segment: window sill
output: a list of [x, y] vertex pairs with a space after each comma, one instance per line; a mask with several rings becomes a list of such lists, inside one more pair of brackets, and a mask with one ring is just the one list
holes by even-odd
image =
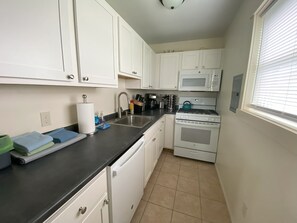
[[239, 110], [241, 114], [247, 115], [245, 114], [247, 114], [260, 119], [264, 121], [279, 127], [283, 129], [287, 130], [295, 134], [297, 134], [297, 123], [293, 121], [282, 118], [259, 110], [252, 108], [246, 107]]

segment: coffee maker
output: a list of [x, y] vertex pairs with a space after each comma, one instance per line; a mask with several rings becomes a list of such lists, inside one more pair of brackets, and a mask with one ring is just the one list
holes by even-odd
[[145, 94], [146, 108], [147, 109], [156, 109], [157, 107], [157, 95], [155, 94], [147, 93], [149, 94]]

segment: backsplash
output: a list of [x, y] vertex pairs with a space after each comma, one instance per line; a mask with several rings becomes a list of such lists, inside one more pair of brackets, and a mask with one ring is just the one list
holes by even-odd
[[[95, 103], [95, 111], [102, 112], [106, 115], [116, 112], [117, 94], [122, 91], [127, 91], [130, 97], [131, 93], [125, 89], [124, 80], [119, 77], [119, 85], [118, 89], [110, 88], [86, 88], [76, 87], [54, 86], [40, 86], [18, 85], [1, 85], [0, 90], [0, 101], [1, 105], [0, 114], [0, 134], [9, 134], [11, 137], [25, 132], [32, 131], [46, 132], [58, 128], [71, 125], [77, 123], [76, 110], [76, 104], [82, 101], [82, 94], [87, 94], [89, 101]], [[46, 127], [41, 127], [40, 112], [50, 112], [51, 125]], [[123, 108], [126, 109], [124, 101], [122, 102]]]

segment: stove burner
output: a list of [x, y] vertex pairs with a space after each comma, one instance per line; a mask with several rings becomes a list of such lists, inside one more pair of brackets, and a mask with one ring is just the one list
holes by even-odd
[[182, 108], [181, 108], [176, 112], [181, 113], [195, 114], [210, 115], [218, 115], [218, 113], [217, 112], [213, 110], [201, 109], [194, 109], [186, 110]]

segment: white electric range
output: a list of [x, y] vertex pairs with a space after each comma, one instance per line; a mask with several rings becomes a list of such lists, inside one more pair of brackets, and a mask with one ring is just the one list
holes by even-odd
[[[220, 125], [220, 117], [215, 110], [216, 106], [216, 98], [196, 97], [179, 97], [179, 109], [176, 114], [175, 125], [174, 153], [174, 155], [215, 163], [216, 159], [217, 147]], [[182, 108], [185, 101], [189, 101], [191, 104], [191, 109], [184, 109]]]

